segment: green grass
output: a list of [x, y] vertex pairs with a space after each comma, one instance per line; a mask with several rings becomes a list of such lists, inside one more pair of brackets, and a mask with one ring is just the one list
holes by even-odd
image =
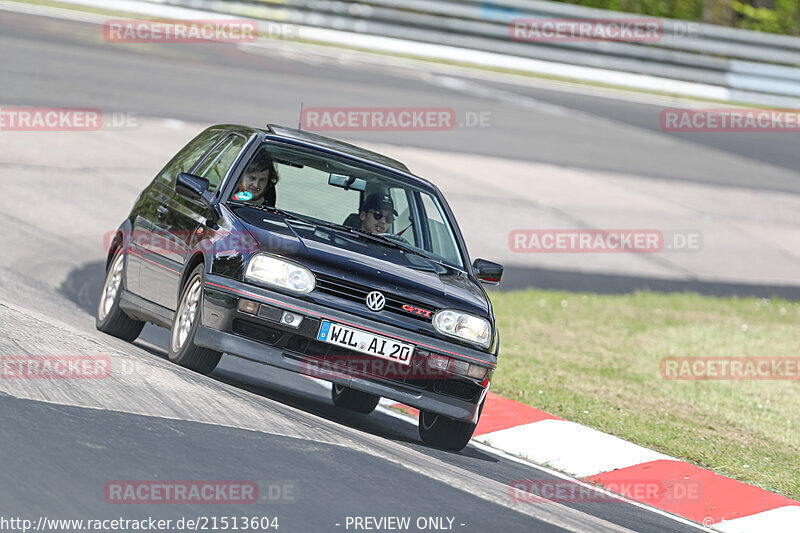
[[494, 305], [502, 340], [499, 364], [491, 389], [504, 396], [728, 476], [800, 500], [800, 381], [784, 380], [752, 381], [682, 381], [661, 379], [658, 362], [668, 356], [800, 356], [800, 303], [773, 300], [705, 297], [693, 294], [669, 294], [640, 293], [614, 296], [529, 290], [517, 292], [492, 292], [490, 296]]

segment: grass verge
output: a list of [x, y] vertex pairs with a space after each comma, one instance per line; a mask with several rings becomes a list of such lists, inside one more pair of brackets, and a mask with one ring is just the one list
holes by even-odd
[[800, 303], [774, 300], [707, 297], [693, 294], [666, 294], [600, 295], [550, 291], [491, 292], [502, 340], [499, 365], [491, 388], [496, 393], [728, 476], [800, 500], [800, 380], [679, 381], [662, 379], [659, 369], [661, 358], [676, 356], [800, 357]]

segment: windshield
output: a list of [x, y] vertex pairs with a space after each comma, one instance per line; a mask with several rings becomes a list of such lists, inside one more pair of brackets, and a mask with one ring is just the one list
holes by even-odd
[[278, 210], [318, 224], [333, 226], [345, 231], [363, 232], [379, 238], [368, 239], [377, 246], [396, 244], [420, 254], [463, 269], [462, 256], [449, 219], [439, 200], [435, 195], [393, 176], [380, 173], [376, 170], [335, 159], [325, 154], [271, 143], [263, 143], [249, 162], [230, 195], [230, 200]]

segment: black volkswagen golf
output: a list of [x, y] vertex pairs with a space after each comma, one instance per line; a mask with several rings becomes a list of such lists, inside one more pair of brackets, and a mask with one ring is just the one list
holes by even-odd
[[476, 426], [497, 360], [499, 338], [491, 305], [481, 283], [498, 284], [504, 267], [478, 258], [471, 264], [462, 236], [446, 200], [433, 184], [412, 174], [404, 164], [365, 149], [303, 131], [271, 125], [264, 130], [224, 124], [207, 129], [180, 150], [143, 191], [111, 241], [96, 319], [97, 329], [132, 342], [147, 321], [170, 329], [169, 359], [198, 372], [211, 373], [224, 353], [333, 382], [332, 401], [339, 407], [366, 414], [374, 410], [382, 396], [420, 409], [419, 432], [423, 442], [457, 451], [467, 445]]

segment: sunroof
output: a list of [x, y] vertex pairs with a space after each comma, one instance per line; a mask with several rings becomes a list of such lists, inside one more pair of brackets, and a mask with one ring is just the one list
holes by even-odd
[[390, 168], [404, 172], [411, 173], [406, 165], [396, 160], [375, 152], [341, 141], [313, 133], [305, 131], [273, 124], [269, 124], [266, 130], [282, 137], [310, 143], [359, 158], [375, 162]]

